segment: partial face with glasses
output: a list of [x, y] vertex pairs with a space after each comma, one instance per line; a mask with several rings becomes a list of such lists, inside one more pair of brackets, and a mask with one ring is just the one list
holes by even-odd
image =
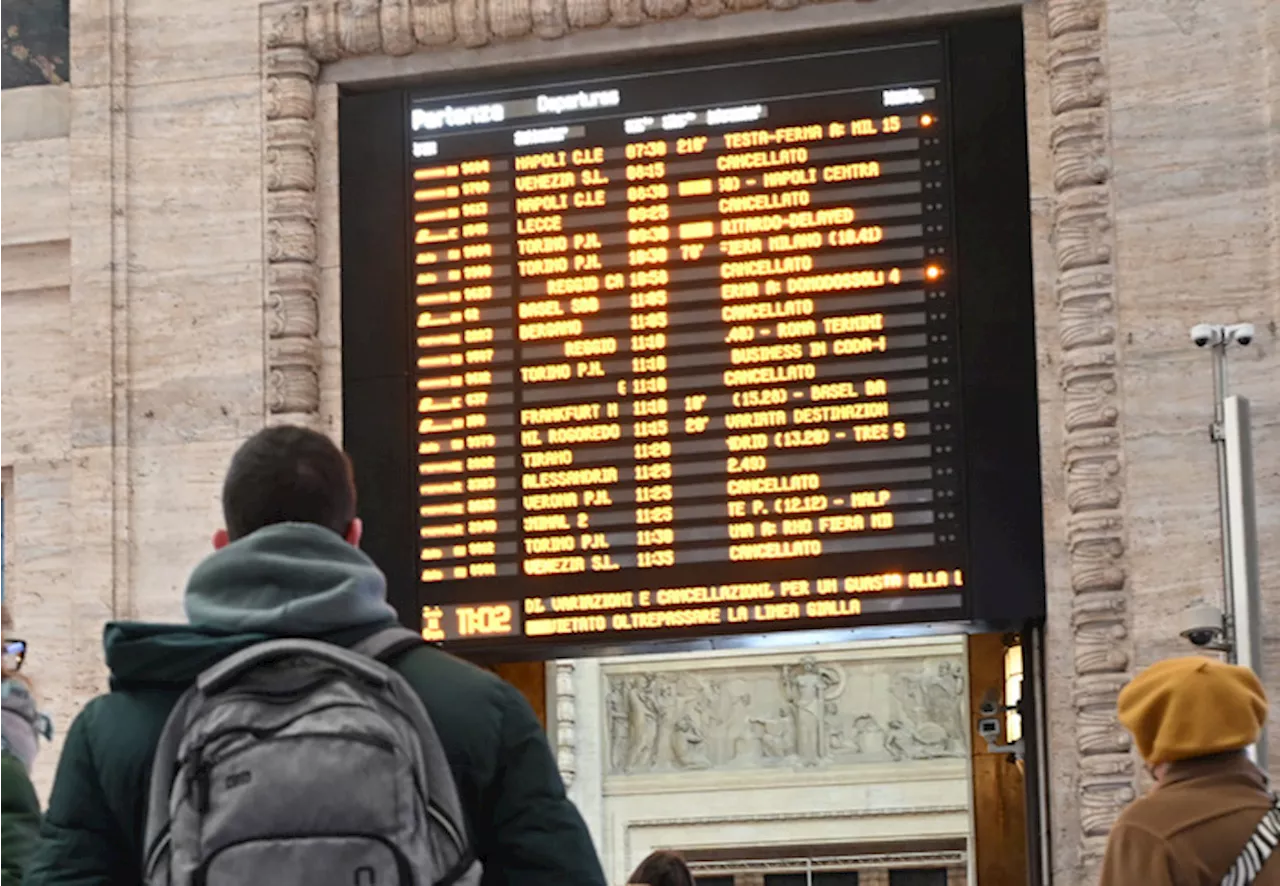
[[5, 671], [16, 672], [21, 669], [27, 650], [27, 644], [25, 640], [17, 639], [3, 639], [3, 666]]

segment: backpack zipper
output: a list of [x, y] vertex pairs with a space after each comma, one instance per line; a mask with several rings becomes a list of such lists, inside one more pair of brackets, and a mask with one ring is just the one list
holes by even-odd
[[[313, 738], [338, 739], [367, 745], [389, 753], [394, 753], [395, 747], [393, 743], [382, 738], [351, 733], [321, 732], [316, 731], [294, 733], [282, 736], [278, 734], [278, 730], [259, 735], [253, 729], [237, 730], [254, 733], [261, 743]], [[215, 757], [210, 760], [199, 759], [200, 766], [197, 772], [203, 771], [205, 783], [209, 778], [209, 771], [214, 767], [246, 751], [250, 746], [245, 746]]]
[[244, 839], [223, 845], [208, 856], [192, 874], [191, 883], [195, 886], [203, 886], [207, 883], [210, 867], [215, 859], [226, 850], [256, 842], [325, 838], [354, 838], [375, 841], [386, 847], [395, 861], [401, 886], [417, 886], [409, 860], [401, 849], [384, 836], [375, 834], [353, 833], [339, 834], [284, 834]]
[[[361, 705], [345, 702], [341, 702], [318, 708], [310, 709], [303, 713], [270, 728], [265, 728], [246, 725], [230, 727], [211, 733], [200, 742], [198, 747], [190, 752], [198, 762], [200, 758], [199, 747], [206, 747], [216, 741], [240, 733], [248, 733], [260, 740], [271, 736], [289, 727], [304, 717], [323, 711], [327, 711], [343, 708], [353, 708], [364, 711], [368, 709]], [[189, 760], [180, 758], [178, 762], [179, 767], [188, 764]]]

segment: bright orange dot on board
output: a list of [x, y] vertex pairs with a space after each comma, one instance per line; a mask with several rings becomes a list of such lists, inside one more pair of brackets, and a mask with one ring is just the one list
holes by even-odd
[[930, 280], [938, 280], [942, 275], [942, 271], [940, 267], [932, 265], [926, 268], [925, 271], [926, 278]]
[[929, 114], [924, 114], [920, 116], [919, 122], [922, 127], [927, 127], [931, 125], [935, 122], [935, 118]]

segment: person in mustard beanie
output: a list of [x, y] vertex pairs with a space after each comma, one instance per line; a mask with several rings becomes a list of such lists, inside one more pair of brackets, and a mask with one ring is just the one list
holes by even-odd
[[1268, 788], [1267, 777], [1249, 759], [1245, 750], [1256, 742], [1267, 721], [1268, 703], [1262, 685], [1252, 670], [1198, 655], [1159, 661], [1140, 673], [1119, 693], [1118, 718], [1131, 735], [1157, 786], [1125, 808], [1111, 831], [1099, 886], [1249, 886], [1280, 886], [1280, 861], [1267, 861], [1280, 838], [1280, 807]]

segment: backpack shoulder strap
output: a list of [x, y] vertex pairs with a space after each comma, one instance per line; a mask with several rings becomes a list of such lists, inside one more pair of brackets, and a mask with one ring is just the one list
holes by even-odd
[[188, 717], [198, 691], [194, 684], [184, 692], [171, 711], [164, 726], [154, 755], [150, 780], [143, 848], [143, 873], [149, 883], [154, 857], [162, 845], [170, 827], [170, 795], [176, 773], [178, 752], [187, 726]]
[[[405, 679], [393, 670], [394, 678], [391, 685], [395, 691], [402, 692], [401, 703], [414, 725], [420, 739], [427, 782], [431, 787], [432, 812], [442, 817], [457, 844], [460, 854], [456, 862], [434, 886], [450, 886], [454, 884], [478, 884], [482, 869], [471, 845], [469, 824], [464, 813], [454, 777], [434, 724], [421, 698]], [[351, 647], [352, 651], [385, 664], [407, 650], [428, 644], [419, 634], [399, 624], [378, 631]]]
[[378, 631], [351, 647], [353, 651], [385, 664], [407, 650], [418, 646], [425, 645], [426, 641], [417, 633], [399, 624]]
[[1240, 854], [1222, 881], [1222, 886], [1251, 886], [1280, 842], [1280, 798], [1272, 794], [1272, 805], [1263, 816]]

